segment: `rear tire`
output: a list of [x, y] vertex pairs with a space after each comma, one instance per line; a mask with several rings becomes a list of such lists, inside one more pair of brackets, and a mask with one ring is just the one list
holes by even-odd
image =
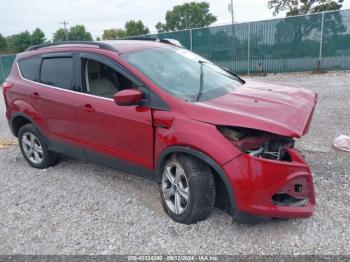
[[183, 154], [176, 154], [166, 161], [162, 171], [162, 181], [159, 187], [164, 209], [169, 216], [174, 220], [180, 223], [188, 224], [192, 224], [205, 219], [209, 217], [214, 207], [215, 201], [215, 184], [213, 175], [210, 167], [200, 160], [192, 156]]
[[49, 151], [44, 139], [40, 133], [33, 124], [26, 124], [20, 128], [18, 134], [18, 138], [20, 149], [26, 161], [33, 167], [39, 169], [44, 169], [57, 164], [59, 162], [59, 158], [60, 157]]

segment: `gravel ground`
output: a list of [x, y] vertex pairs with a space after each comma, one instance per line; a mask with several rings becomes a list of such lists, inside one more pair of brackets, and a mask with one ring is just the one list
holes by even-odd
[[[40, 171], [29, 167], [21, 155], [18, 146], [10, 146], [0, 151], [0, 254], [191, 254], [350, 254], [350, 210], [349, 206], [350, 192], [350, 153], [336, 151], [331, 145], [334, 138], [341, 134], [350, 134], [350, 112], [349, 108], [350, 94], [350, 72], [340, 72], [320, 75], [300, 74], [279, 74], [257, 79], [296, 84], [303, 86], [319, 93], [319, 102], [309, 134], [297, 143], [297, 147], [302, 151], [315, 174], [314, 180], [317, 194], [317, 207], [313, 218], [282, 221], [275, 221], [254, 226], [232, 223], [232, 219], [222, 211], [216, 209], [208, 220], [189, 226], [175, 223], [163, 212], [156, 185], [151, 182], [111, 169], [67, 158], [55, 167]], [[0, 98], [0, 139], [12, 139], [4, 115], [4, 101]]]

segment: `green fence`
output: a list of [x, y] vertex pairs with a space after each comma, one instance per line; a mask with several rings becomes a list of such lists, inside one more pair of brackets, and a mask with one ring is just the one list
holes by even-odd
[[13, 62], [15, 58], [15, 55], [6, 55], [4, 56], [0, 56], [0, 84], [5, 80], [10, 72], [12, 65]]
[[345, 70], [350, 69], [350, 10], [326, 12], [308, 15], [261, 21], [202, 28], [191, 29], [180, 31], [147, 35], [142, 37], [170, 38], [177, 39], [187, 48], [211, 60], [216, 63], [239, 73], [264, 72], [274, 73], [281, 72], [326, 70]]
[[[264, 72], [269, 73], [303, 71], [328, 70], [350, 70], [350, 10], [342, 10], [344, 11], [326, 12], [308, 15], [268, 20], [202, 28], [197, 28], [174, 32], [145, 35], [144, 38], [171, 38], [179, 40], [185, 47], [207, 58], [220, 65], [228, 68], [238, 73], [245, 73]], [[15, 55], [0, 56], [0, 84], [8, 76]]]

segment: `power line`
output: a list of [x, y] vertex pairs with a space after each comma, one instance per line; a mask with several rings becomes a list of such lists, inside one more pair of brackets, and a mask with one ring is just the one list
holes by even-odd
[[59, 22], [59, 23], [64, 25], [64, 28], [66, 41], [68, 41], [68, 32], [67, 28], [68, 22], [67, 22], [64, 20], [63, 22]]

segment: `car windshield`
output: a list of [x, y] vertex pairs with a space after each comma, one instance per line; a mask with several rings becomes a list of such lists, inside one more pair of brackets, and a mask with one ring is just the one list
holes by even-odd
[[[161, 47], [146, 49], [125, 54], [123, 56], [128, 62], [139, 70], [162, 89], [171, 94], [185, 101], [209, 100], [227, 93], [242, 85], [238, 78], [203, 58], [185, 49], [171, 46]], [[201, 73], [203, 78], [201, 79]]]

